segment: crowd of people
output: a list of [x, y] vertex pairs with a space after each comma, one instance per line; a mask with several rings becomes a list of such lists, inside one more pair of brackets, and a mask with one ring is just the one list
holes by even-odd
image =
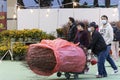
[[[84, 53], [90, 52], [96, 56], [98, 60], [97, 65], [98, 71], [98, 75], [97, 73], [96, 78], [101, 78], [109, 76], [107, 74], [107, 72], [105, 66], [105, 59], [110, 64], [114, 71], [114, 73], [117, 73], [118, 72], [118, 68], [115, 63], [114, 61], [118, 61], [119, 57], [119, 45], [120, 37], [119, 39], [120, 34], [120, 29], [118, 29], [115, 23], [112, 25], [109, 23], [108, 18], [106, 15], [102, 15], [101, 18], [101, 20], [102, 26], [99, 26], [95, 23], [97, 22], [92, 22], [87, 26], [87, 30], [84, 23], [82, 22], [81, 22], [77, 24], [76, 24], [74, 19], [73, 17], [69, 17], [69, 21], [68, 22], [70, 25], [68, 33], [68, 38], [67, 40], [76, 44], [80, 47], [86, 52]], [[112, 55], [111, 57], [110, 52], [112, 49]], [[118, 30], [119, 32], [117, 32]]]

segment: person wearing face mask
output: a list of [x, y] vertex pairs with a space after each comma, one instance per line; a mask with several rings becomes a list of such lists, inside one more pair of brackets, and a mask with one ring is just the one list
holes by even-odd
[[98, 60], [97, 66], [98, 68], [98, 75], [96, 75], [96, 78], [100, 78], [107, 77], [107, 73], [105, 67], [105, 59], [106, 59], [108, 55], [107, 50], [107, 46], [103, 38], [100, 33], [96, 30], [96, 26], [97, 26], [95, 22], [91, 22], [89, 26], [88, 30], [91, 34], [91, 38], [90, 45], [89, 44], [88, 49], [92, 51], [93, 54], [97, 56]]
[[77, 30], [76, 24], [74, 18], [73, 17], [69, 17], [69, 19], [68, 23], [70, 26], [68, 32], [68, 39], [67, 40], [71, 42], [74, 42], [75, 37]]
[[113, 69], [115, 74], [116, 73], [118, 72], [118, 69], [115, 63], [112, 59], [110, 55], [111, 46], [113, 39], [114, 34], [113, 33], [113, 29], [109, 22], [108, 21], [108, 17], [106, 15], [102, 15], [104, 16], [101, 16], [101, 19], [102, 25], [99, 29], [100, 34], [102, 35], [107, 45], [107, 54], [108, 52], [107, 60]]

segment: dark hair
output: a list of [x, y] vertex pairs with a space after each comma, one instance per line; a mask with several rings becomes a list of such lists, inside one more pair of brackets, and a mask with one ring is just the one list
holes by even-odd
[[102, 15], [101, 18], [104, 17], [108, 20], [108, 17], [106, 15]]
[[96, 29], [97, 28], [100, 26], [96, 25]]
[[85, 24], [82, 22], [81, 22], [77, 24], [77, 26], [80, 25], [84, 30], [85, 28]]
[[92, 27], [97, 28], [98, 25], [94, 22], [91, 22], [89, 25], [89, 27]]
[[116, 26], [116, 22], [112, 22], [111, 25], [112, 26]]
[[69, 17], [69, 19], [73, 24], [75, 21], [73, 17]]

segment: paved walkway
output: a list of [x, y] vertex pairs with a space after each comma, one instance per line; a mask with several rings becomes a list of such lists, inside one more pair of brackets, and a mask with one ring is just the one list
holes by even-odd
[[[23, 62], [15, 61], [2, 61], [0, 64], [0, 80], [66, 80], [63, 74], [62, 78], [61, 76], [59, 79], [56, 75], [56, 73], [48, 77], [42, 76], [40, 76], [35, 74], [30, 70], [28, 68], [24, 66]], [[90, 69], [88, 73], [83, 75], [79, 75], [79, 80], [120, 80], [120, 60], [117, 62], [116, 63], [119, 68], [119, 72], [116, 74], [111, 74], [113, 71], [109, 64], [106, 62], [106, 68], [108, 73], [108, 77], [99, 79], [96, 78], [95, 75], [97, 71], [96, 65], [94, 66], [90, 66]], [[73, 78], [69, 80], [74, 80]]]

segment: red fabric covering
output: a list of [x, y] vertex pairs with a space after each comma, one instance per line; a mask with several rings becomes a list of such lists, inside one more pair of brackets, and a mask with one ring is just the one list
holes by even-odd
[[54, 69], [50, 72], [46, 72], [38, 71], [36, 67], [35, 69], [35, 66], [30, 66], [31, 70], [36, 73], [40, 75], [48, 76], [53, 74], [54, 73], [59, 71], [66, 72], [82, 72], [84, 70], [86, 63], [86, 56], [82, 49], [77, 46], [74, 44], [65, 40], [61, 39], [57, 39], [53, 40], [42, 40], [40, 43], [36, 44], [31, 44], [29, 47], [27, 55], [30, 55], [29, 52], [31, 48], [31, 47], [36, 46], [38, 46], [52, 49], [54, 52], [55, 57], [56, 59], [56, 63], [57, 63]]

